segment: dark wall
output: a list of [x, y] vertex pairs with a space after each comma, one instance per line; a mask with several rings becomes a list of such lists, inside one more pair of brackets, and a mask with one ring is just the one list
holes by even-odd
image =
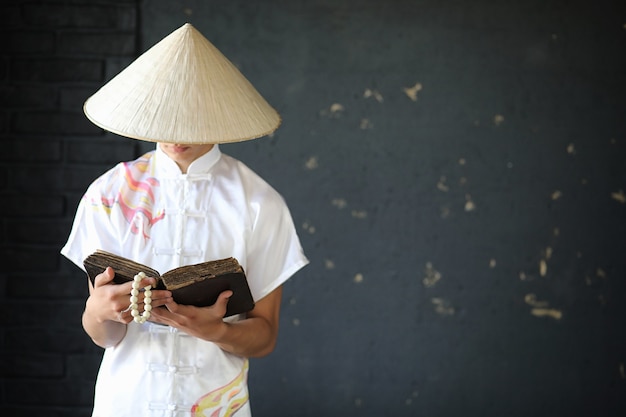
[[60, 248], [66, 240], [76, 206], [87, 185], [117, 160], [133, 158], [138, 152], [138, 144], [105, 134], [89, 122], [82, 113], [82, 102], [101, 85], [134, 59], [140, 51], [139, 10], [137, 1], [8, 1], [0, 4], [0, 14], [2, 47], [0, 59], [0, 223], [1, 230], [0, 269], [0, 409], [2, 416], [30, 416], [39, 414], [54, 417], [80, 417], [90, 415], [95, 377], [102, 353], [81, 330], [81, 315], [87, 293], [86, 281], [82, 273], [59, 255]]
[[0, 154], [2, 256], [1, 407], [9, 415], [87, 416], [101, 352], [84, 335], [79, 324], [86, 291], [83, 275], [58, 255], [82, 191], [94, 177], [118, 160], [129, 159], [152, 146], [107, 134], [91, 125], [80, 112], [84, 99], [139, 54], [187, 21], [193, 24], [231, 59], [283, 116], [283, 125], [272, 137], [221, 147], [254, 168], [281, 192], [289, 204], [311, 264], [285, 285], [279, 344], [272, 356], [252, 361], [250, 380], [255, 416], [622, 416], [626, 411], [626, 4], [622, 1], [352, 1], [119, 1], [10, 1], [1, 8], [4, 44], [0, 70], [0, 133], [4, 150]]

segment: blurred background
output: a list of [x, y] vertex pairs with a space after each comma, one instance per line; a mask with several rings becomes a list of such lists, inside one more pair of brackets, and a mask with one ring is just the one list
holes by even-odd
[[310, 264], [285, 284], [278, 346], [271, 356], [250, 361], [251, 406], [256, 417], [355, 416], [622, 416], [626, 414], [626, 7], [624, 0], [570, 1], [298, 0], [231, 1], [203, 0], [7, 0], [0, 7], [2, 46], [0, 65], [1, 307], [0, 409], [5, 416], [90, 416], [93, 386], [102, 353], [82, 331], [80, 321], [88, 286], [82, 272], [59, 255], [80, 197], [90, 182], [116, 162], [133, 159], [154, 145], [111, 135], [92, 125], [82, 114], [83, 101], [144, 51], [188, 21], [231, 60], [283, 117], [283, 124], [271, 137], [222, 146], [222, 151], [240, 159], [271, 183], [287, 199]]

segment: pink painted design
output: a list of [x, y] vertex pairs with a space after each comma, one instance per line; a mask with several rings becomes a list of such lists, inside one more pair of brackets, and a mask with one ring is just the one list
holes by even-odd
[[92, 201], [93, 208], [103, 209], [108, 215], [117, 203], [123, 216], [130, 226], [131, 233], [141, 235], [146, 239], [150, 239], [149, 232], [152, 226], [164, 218], [165, 214], [163, 211], [154, 213], [155, 199], [155, 190], [159, 185], [158, 179], [151, 177], [144, 178], [149, 166], [149, 160], [150, 156], [144, 157], [132, 162], [122, 163], [122, 169], [123, 183], [117, 195], [113, 197], [102, 196], [99, 202]]

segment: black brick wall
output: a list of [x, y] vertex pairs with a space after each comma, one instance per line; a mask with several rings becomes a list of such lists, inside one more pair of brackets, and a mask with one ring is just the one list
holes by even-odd
[[83, 332], [79, 322], [87, 289], [80, 272], [58, 254], [67, 237], [76, 205], [86, 186], [114, 162], [133, 158], [138, 151], [137, 144], [119, 140], [97, 128], [81, 113], [84, 100], [137, 55], [139, 50], [138, 0], [86, 1], [7, 1], [0, 6], [0, 35], [3, 39], [0, 60], [0, 165], [0, 295], [1, 299], [0, 368], [0, 411], [3, 416], [46, 415], [56, 417], [86, 416], [90, 414], [95, 377], [102, 353]]

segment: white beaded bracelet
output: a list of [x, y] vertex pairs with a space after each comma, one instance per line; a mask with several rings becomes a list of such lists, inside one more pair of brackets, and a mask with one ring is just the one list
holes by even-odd
[[151, 303], [151, 285], [144, 287], [144, 311], [140, 314], [138, 310], [138, 304], [139, 286], [142, 279], [146, 277], [145, 273], [141, 272], [134, 276], [134, 281], [133, 281], [130, 299], [130, 303], [131, 315], [134, 321], [142, 325], [150, 317], [152, 308]]

